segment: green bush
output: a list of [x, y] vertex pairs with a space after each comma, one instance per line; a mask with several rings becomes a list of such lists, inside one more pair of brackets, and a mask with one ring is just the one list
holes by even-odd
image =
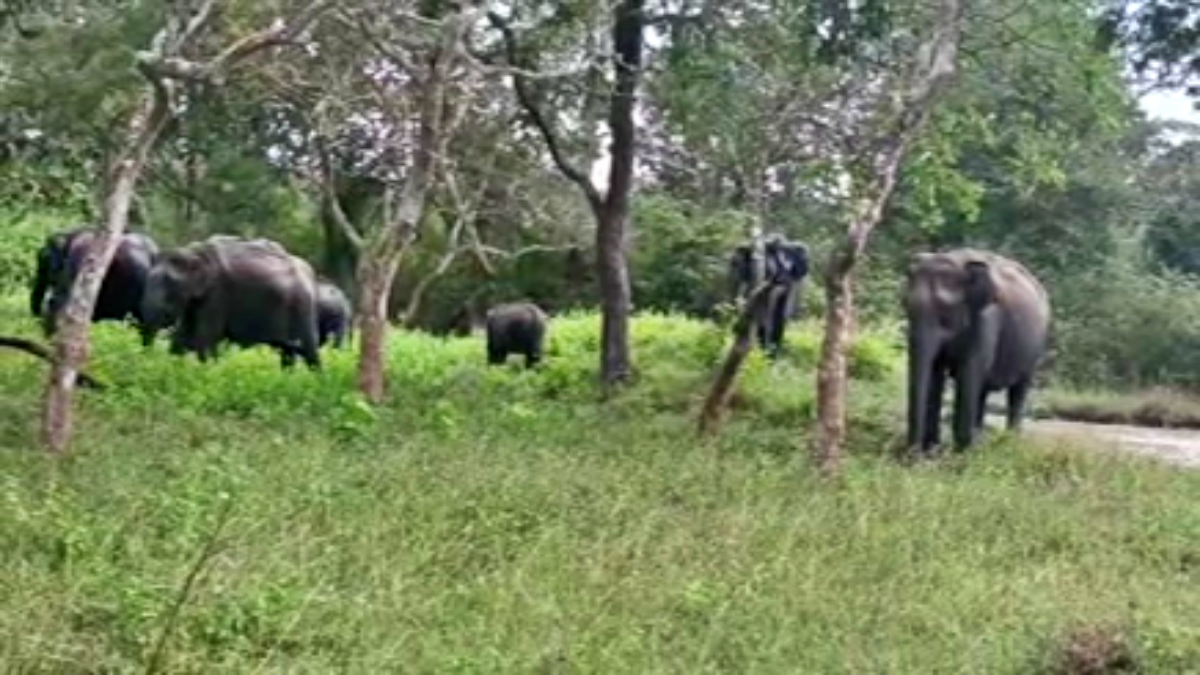
[[1177, 273], [1149, 274], [1127, 265], [1114, 264], [1061, 284], [1052, 295], [1054, 318], [1052, 330], [1054, 348], [1053, 377], [1074, 385], [1133, 388], [1161, 385], [1194, 388], [1200, 386], [1200, 280]]
[[78, 220], [72, 220], [69, 215], [50, 212], [33, 212], [22, 214], [9, 211], [0, 211], [0, 264], [0, 295], [22, 292], [27, 288], [35, 269], [37, 252], [47, 235], [55, 231], [79, 224]]

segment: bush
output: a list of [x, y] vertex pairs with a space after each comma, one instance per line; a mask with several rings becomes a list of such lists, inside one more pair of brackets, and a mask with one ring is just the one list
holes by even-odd
[[1114, 264], [1061, 284], [1052, 295], [1054, 318], [1052, 329], [1054, 350], [1052, 377], [1074, 385], [1131, 388], [1159, 385], [1193, 388], [1200, 386], [1200, 280], [1177, 273], [1149, 274], [1125, 264]]
[[51, 212], [40, 212], [24, 214], [9, 212], [0, 212], [0, 231], [3, 235], [0, 239], [0, 294], [23, 292], [27, 287], [35, 270], [37, 252], [47, 235], [55, 231], [80, 224], [78, 219], [73, 219], [67, 214], [58, 214]]

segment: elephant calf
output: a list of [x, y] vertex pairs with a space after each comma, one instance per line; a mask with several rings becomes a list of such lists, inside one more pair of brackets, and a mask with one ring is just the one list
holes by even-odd
[[488, 360], [489, 364], [496, 365], [505, 363], [510, 353], [524, 354], [526, 368], [531, 368], [541, 360], [547, 324], [547, 316], [536, 304], [524, 302], [499, 305], [488, 311], [485, 322]]
[[964, 449], [973, 443], [983, 426], [986, 398], [991, 391], [1008, 390], [1007, 426], [1017, 430], [1034, 375], [1046, 350], [1051, 314], [1048, 296], [1041, 283], [1020, 263], [988, 251], [961, 249], [936, 253], [916, 254], [909, 267], [905, 299], [908, 322], [909, 386], [908, 390], [908, 446], [926, 451], [938, 445], [943, 388], [947, 374], [955, 379], [953, 426], [956, 448]]
[[316, 284], [317, 301], [318, 344], [323, 346], [332, 338], [334, 346], [340, 349], [343, 345], [345, 339], [350, 335], [352, 311], [348, 298], [340, 288], [326, 281], [320, 280]]

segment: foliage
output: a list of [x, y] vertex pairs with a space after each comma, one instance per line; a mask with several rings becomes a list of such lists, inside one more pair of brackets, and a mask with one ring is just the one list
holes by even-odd
[[7, 293], [24, 291], [32, 279], [36, 263], [36, 253], [50, 233], [80, 224], [67, 214], [57, 214], [53, 212], [24, 213], [0, 210], [0, 229], [4, 234], [0, 241], [0, 292]]
[[1192, 97], [1200, 92], [1196, 77], [1200, 74], [1200, 12], [1194, 2], [1187, 0], [1110, 0], [1108, 9], [1102, 16], [1097, 29], [1098, 42], [1106, 45], [1119, 44], [1126, 50], [1135, 73], [1153, 82], [1167, 86], [1184, 87]]
[[[210, 367], [142, 350], [133, 331], [113, 326], [97, 327], [96, 364], [115, 386], [83, 401], [79, 452], [52, 467], [32, 449], [32, 423], [43, 365], [20, 355], [0, 354], [0, 557], [8, 579], [0, 601], [0, 658], [9, 668], [63, 672], [143, 669], [184, 579], [210, 538], [216, 538], [166, 644], [165, 670], [525, 671], [551, 667], [622, 672], [675, 668], [691, 671], [1025, 672], [1050, 657], [1053, 639], [1084, 622], [1121, 623], [1147, 672], [1177, 672], [1197, 660], [1194, 541], [1200, 519], [1194, 498], [1198, 476], [1098, 454], [1001, 442], [963, 460], [914, 469], [897, 465], [882, 451], [898, 430], [901, 368], [891, 329], [863, 328], [861, 363], [888, 364], [885, 379], [856, 381], [854, 457], [838, 485], [819, 480], [794, 460], [801, 420], [809, 415], [819, 326], [805, 326], [790, 339], [787, 359], [773, 365], [753, 355], [725, 432], [715, 445], [690, 443], [699, 384], [713, 372], [727, 334], [707, 323], [664, 315], [642, 316], [633, 322], [640, 384], [615, 401], [599, 402], [594, 374], [597, 316], [584, 313], [554, 320], [545, 369], [487, 368], [480, 337], [447, 340], [393, 331], [388, 352], [390, 395], [385, 405], [370, 409], [349, 393], [354, 353], [329, 351], [326, 373], [282, 373], [268, 350], [235, 351]], [[0, 304], [5, 330], [34, 331], [15, 297]]]
[[733, 249], [745, 239], [745, 215], [734, 211], [707, 211], [696, 205], [678, 201], [664, 195], [648, 194], [636, 201], [633, 219], [637, 225], [631, 248], [631, 272], [634, 302], [637, 307], [662, 311], [676, 311], [694, 315], [710, 315], [717, 304], [731, 300], [729, 263]]
[[1159, 384], [1194, 388], [1200, 385], [1200, 295], [1200, 285], [1195, 278], [1169, 272], [1159, 275], [1145, 273], [1128, 263], [1113, 263], [1079, 277], [1061, 288], [1055, 302], [1069, 308], [1069, 314], [1056, 309], [1056, 316], [1063, 315], [1063, 320], [1056, 320], [1053, 330], [1056, 355], [1054, 372], [1065, 380], [1082, 385], [1138, 387]]

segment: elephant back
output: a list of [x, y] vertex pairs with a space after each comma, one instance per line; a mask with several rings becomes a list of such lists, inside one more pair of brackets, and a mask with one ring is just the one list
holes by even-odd
[[997, 301], [1003, 306], [1009, 306], [1014, 303], [1032, 303], [1044, 307], [1047, 314], [1049, 310], [1049, 296], [1040, 280], [1023, 264], [1013, 259], [994, 252], [977, 249], [966, 248], [953, 251], [960, 266], [970, 262], [981, 262], [987, 265], [994, 287], [999, 290]]

